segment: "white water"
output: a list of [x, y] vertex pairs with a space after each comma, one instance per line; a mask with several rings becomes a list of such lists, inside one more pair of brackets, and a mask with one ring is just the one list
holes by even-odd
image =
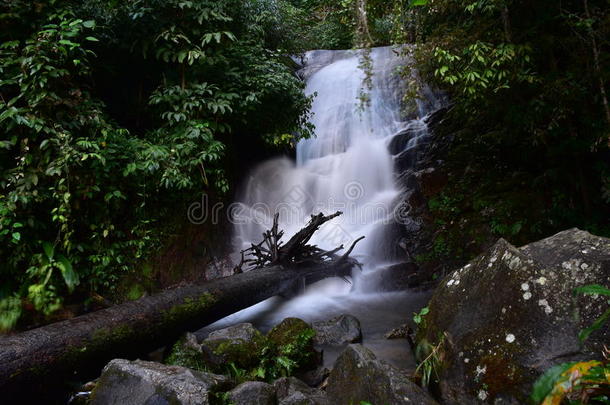
[[[370, 104], [363, 109], [358, 97], [363, 85], [364, 73], [358, 68], [359, 62], [356, 51], [311, 51], [306, 54], [303, 73], [307, 78], [306, 94], [315, 96], [312, 108], [316, 137], [298, 142], [296, 162], [286, 158], [274, 159], [263, 163], [253, 172], [241, 194], [241, 211], [236, 215], [235, 238], [236, 251], [249, 246], [251, 242], [260, 242], [262, 232], [271, 226], [274, 213], [279, 212], [279, 228], [285, 230], [284, 241], [304, 225], [312, 214], [344, 211], [343, 215], [324, 225], [310, 242], [329, 250], [343, 244], [348, 247], [355, 238], [365, 235], [352, 254], [364, 264], [362, 273], [355, 271], [353, 285], [338, 279], [325, 280], [308, 287], [302, 294], [289, 300], [271, 299], [235, 314], [205, 329], [202, 333], [239, 322], [252, 322], [264, 331], [290, 315], [310, 321], [325, 319], [341, 313], [351, 313], [362, 321], [365, 342], [389, 361], [407, 363], [407, 346], [404, 342], [392, 343], [383, 339], [383, 332], [402, 323], [425, 302], [426, 295], [404, 292], [382, 293], [375, 289], [376, 271], [391, 261], [386, 255], [387, 247], [398, 243], [388, 230], [396, 221], [394, 211], [404, 192], [397, 184], [394, 158], [403, 153], [409, 154], [428, 133], [424, 115], [435, 107], [429, 102], [418, 102], [419, 115], [408, 120], [401, 115], [401, 99], [404, 92], [397, 70], [406, 63], [392, 47], [372, 49], [373, 85], [369, 92]], [[392, 156], [388, 147], [393, 137], [405, 129], [411, 133], [404, 146]]]
[[314, 236], [312, 242], [323, 248], [331, 249], [341, 244], [349, 245], [355, 238], [366, 236], [353, 253], [368, 265], [374, 265], [384, 260], [374, 253], [385, 242], [382, 225], [392, 222], [395, 202], [401, 191], [396, 185], [393, 159], [387, 147], [387, 140], [407, 125], [401, 118], [401, 88], [397, 70], [404, 62], [391, 47], [373, 48], [371, 55], [373, 62], [373, 85], [370, 93], [370, 105], [363, 110], [358, 97], [363, 87], [364, 74], [358, 66], [359, 61], [355, 51], [311, 51], [306, 56], [306, 66], [311, 69], [319, 69], [308, 78], [306, 90], [307, 95], [316, 94], [312, 108], [316, 137], [298, 142], [296, 164], [287, 158], [275, 159], [262, 164], [252, 175], [242, 195], [244, 223], [236, 226], [236, 239], [239, 248], [249, 246], [250, 242], [260, 240], [262, 232], [270, 227], [274, 212], [280, 212], [279, 228], [284, 229], [288, 237], [301, 228], [312, 213], [330, 213], [339, 210], [345, 214], [326, 225]]

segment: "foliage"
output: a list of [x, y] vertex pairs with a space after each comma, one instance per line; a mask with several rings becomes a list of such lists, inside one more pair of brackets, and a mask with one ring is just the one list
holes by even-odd
[[312, 329], [307, 329], [296, 334], [289, 343], [278, 345], [269, 340], [261, 349], [258, 356], [260, 360], [258, 366], [248, 372], [250, 378], [265, 380], [271, 382], [279, 378], [293, 375], [294, 372], [306, 366], [311, 363], [312, 357], [311, 344], [316, 332]]
[[439, 383], [440, 373], [443, 366], [443, 355], [444, 357], [443, 347], [445, 343], [445, 336], [442, 336], [436, 346], [425, 339], [421, 339], [417, 344], [415, 350], [415, 358], [418, 364], [414, 374], [421, 379], [421, 385], [425, 387], [430, 387]]
[[111, 294], [118, 281], [158, 251], [166, 235], [185, 220], [178, 217], [201, 191], [221, 197], [230, 190], [236, 141], [287, 145], [311, 134], [307, 111], [312, 100], [302, 95], [303, 84], [293, 73], [294, 64], [285, 54], [298, 51], [295, 37], [287, 34], [295, 12], [285, 3], [259, 0], [185, 1], [136, 0], [131, 2], [55, 0], [43, 3], [11, 0], [0, 3], [0, 133], [0, 254], [3, 259], [0, 269], [2, 283], [0, 323], [3, 330], [12, 328], [24, 313], [23, 308], [33, 308], [27, 316], [48, 315], [60, 308], [65, 299], [77, 301], [88, 295]]
[[424, 320], [425, 314], [426, 316], [429, 312], [429, 308], [427, 307], [425, 307], [421, 309], [419, 313], [414, 313], [413, 320], [414, 321], [416, 325], [420, 325], [424, 326], [422, 324]]
[[536, 382], [532, 390], [531, 401], [536, 404], [551, 405], [559, 405], [563, 403], [576, 404], [598, 404], [607, 403], [609, 399], [610, 379], [610, 367], [607, 360], [602, 362], [598, 361], [573, 362], [560, 364], [546, 371]]
[[165, 360], [165, 364], [181, 366], [201, 371], [209, 371], [209, 368], [203, 360], [201, 351], [196, 350], [195, 348], [189, 345], [186, 337], [183, 337], [177, 342], [173, 346], [169, 355]]
[[[610, 317], [610, 307], [608, 307], [600, 317], [590, 326], [586, 328], [579, 333], [579, 338], [582, 342], [586, 340], [594, 331], [598, 330], [607, 322]], [[597, 295], [610, 296], [610, 289], [604, 287], [600, 285], [587, 285], [585, 286], [579, 287], [574, 290], [574, 293]], [[610, 299], [607, 303], [610, 304]]]
[[608, 175], [608, 137], [610, 133], [610, 122], [604, 119], [602, 94], [598, 75], [607, 77], [610, 67], [603, 58], [599, 70], [595, 69], [594, 50], [588, 35], [598, 38], [597, 50], [607, 49], [607, 11], [598, 0], [585, 3], [593, 12], [587, 28], [582, 27], [586, 12], [582, 1], [567, 2], [557, 8], [541, 4], [529, 5], [509, 0], [497, 1], [480, 0], [463, 3], [447, 0], [434, 2], [420, 10], [424, 40], [418, 52], [418, 66], [425, 78], [450, 92], [454, 106], [448, 116], [448, 121], [460, 122], [460, 128], [450, 154], [449, 164], [456, 174], [448, 192], [464, 191], [471, 200], [484, 197], [488, 211], [506, 212], [512, 223], [501, 218], [488, 222], [493, 233], [516, 241], [527, 241], [567, 227], [578, 226], [606, 236], [610, 231], [603, 189]]
[[[430, 342], [425, 338], [419, 339], [415, 347], [414, 353], [417, 364], [415, 374], [420, 380], [423, 387], [431, 387], [439, 383], [440, 373], [443, 363], [444, 352], [443, 349], [446, 337], [443, 335], [438, 338], [438, 343], [434, 344]], [[413, 320], [418, 328], [418, 335], [422, 335], [422, 331], [426, 329], [426, 316], [430, 311], [428, 307], [423, 307], [418, 313], [414, 313]]]

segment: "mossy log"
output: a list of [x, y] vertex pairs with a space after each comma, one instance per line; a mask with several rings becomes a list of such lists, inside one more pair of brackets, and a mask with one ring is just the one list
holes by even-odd
[[310, 283], [332, 276], [348, 277], [357, 261], [348, 259], [304, 267], [288, 268], [273, 266], [210, 281], [202, 284], [177, 287], [155, 295], [21, 333], [0, 337], [0, 392], [20, 398], [42, 392], [48, 392], [68, 379], [87, 378], [97, 375], [105, 363], [114, 358], [134, 358], [173, 342], [184, 332], [197, 329], [273, 296], [290, 293], [304, 283]]

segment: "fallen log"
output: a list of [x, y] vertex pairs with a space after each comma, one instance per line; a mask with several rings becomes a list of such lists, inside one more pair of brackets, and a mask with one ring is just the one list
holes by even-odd
[[182, 286], [150, 296], [64, 321], [16, 334], [0, 337], [0, 390], [4, 398], [14, 398], [13, 403], [37, 396], [44, 392], [47, 397], [53, 389], [60, 389], [67, 378], [87, 378], [98, 375], [103, 365], [113, 358], [136, 358], [160, 347], [172, 343], [185, 331], [195, 330], [231, 314], [274, 296], [293, 291], [296, 286], [314, 282], [332, 276], [347, 277], [357, 262], [353, 259], [320, 263], [314, 266], [288, 268], [281, 266], [274, 266], [238, 274], [197, 285]]

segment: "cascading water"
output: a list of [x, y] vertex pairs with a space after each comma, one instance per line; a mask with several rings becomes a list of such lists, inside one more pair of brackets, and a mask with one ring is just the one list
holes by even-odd
[[253, 173], [242, 196], [243, 208], [240, 224], [236, 227], [238, 244], [245, 246], [259, 239], [264, 229], [269, 229], [274, 212], [280, 212], [279, 224], [288, 236], [302, 227], [312, 213], [342, 210], [344, 215], [330, 223], [316, 235], [312, 242], [329, 249], [363, 235], [367, 238], [357, 246], [355, 253], [370, 264], [376, 249], [384, 242], [378, 230], [380, 224], [391, 220], [393, 204], [400, 193], [395, 181], [393, 160], [387, 146], [387, 139], [405, 127], [406, 123], [401, 118], [401, 88], [397, 73], [402, 61], [391, 47], [372, 49], [372, 87], [369, 92], [370, 105], [363, 106], [359, 97], [363, 88], [364, 73], [359, 67], [359, 59], [354, 51], [313, 51], [305, 54], [305, 73], [308, 77], [306, 91], [307, 95], [316, 95], [312, 108], [316, 137], [298, 142], [296, 164], [286, 158], [266, 162]]
[[[275, 213], [279, 213], [279, 228], [285, 230], [285, 240], [301, 228], [312, 214], [343, 211], [343, 215], [324, 225], [310, 241], [325, 249], [331, 249], [341, 244], [347, 245], [360, 236], [366, 237], [351, 254], [363, 263], [363, 274], [370, 274], [393, 260], [387, 254], [397, 242], [389, 230], [404, 218], [396, 216], [397, 207], [405, 190], [398, 185], [395, 158], [407, 156], [408, 162], [427, 133], [424, 115], [438, 107], [433, 96], [417, 103], [418, 111], [412, 119], [406, 119], [402, 112], [404, 89], [398, 71], [406, 62], [399, 51], [391, 47], [371, 49], [372, 71], [372, 87], [363, 89], [365, 74], [359, 67], [359, 51], [312, 51], [305, 54], [302, 75], [307, 79], [306, 94], [315, 96], [312, 108], [316, 137], [298, 142], [296, 163], [287, 158], [273, 159], [262, 164], [253, 172], [241, 194], [241, 208], [234, 217], [236, 248], [240, 249], [260, 240], [263, 231], [270, 228]], [[350, 312], [360, 318], [364, 328], [365, 341], [372, 347], [384, 331], [405, 321], [410, 312], [388, 311], [394, 307], [415, 308], [426, 297], [406, 292], [380, 293], [371, 284], [375, 278], [360, 277], [356, 271], [353, 286], [341, 280], [328, 280], [309, 287], [303, 294], [290, 300], [273, 299], [236, 314], [212, 326], [216, 328], [231, 323], [251, 321], [264, 330], [287, 316], [296, 316], [310, 321]], [[406, 131], [409, 135], [402, 145], [393, 138]], [[363, 90], [368, 93], [369, 103], [364, 105], [360, 97]], [[377, 342], [378, 351], [384, 352], [390, 344]], [[396, 352], [389, 355], [396, 362]]]

